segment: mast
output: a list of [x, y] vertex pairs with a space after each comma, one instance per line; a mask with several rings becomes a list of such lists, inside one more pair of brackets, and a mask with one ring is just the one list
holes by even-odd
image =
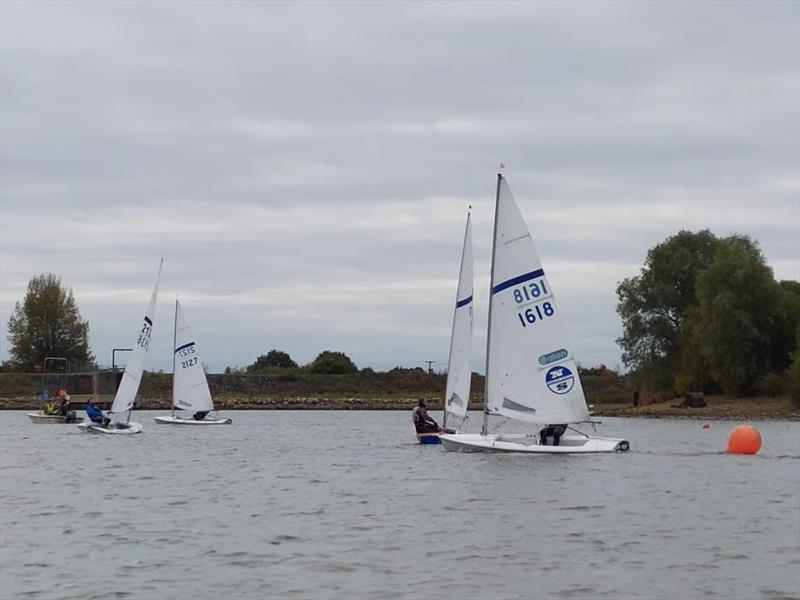
[[489, 379], [490, 349], [491, 345], [492, 308], [493, 302], [492, 289], [494, 274], [497, 234], [499, 201], [500, 186], [502, 178], [502, 174], [498, 172], [497, 181], [494, 227], [493, 228], [493, 236], [492, 253], [489, 288], [489, 301], [486, 350], [485, 385], [484, 392], [484, 415], [481, 435], [486, 435], [488, 432], [488, 401]]
[[177, 330], [177, 322], [178, 300], [176, 296], [175, 308], [174, 323], [173, 353], [173, 373], [172, 390], [171, 413], [174, 418], [175, 415], [175, 385], [176, 363], [176, 354]]

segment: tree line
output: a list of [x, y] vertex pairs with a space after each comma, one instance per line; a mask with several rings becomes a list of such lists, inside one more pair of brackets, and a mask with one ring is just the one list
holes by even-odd
[[[89, 323], [81, 317], [72, 289], [63, 286], [58, 275], [48, 273], [35, 276], [29, 281], [25, 297], [22, 302], [17, 302], [8, 324], [8, 340], [10, 344], [10, 359], [0, 366], [1, 371], [31, 372], [42, 371], [49, 356], [68, 360], [71, 370], [93, 370], [97, 368], [95, 358], [89, 346]], [[346, 374], [358, 372], [358, 368], [344, 352], [322, 351], [311, 363], [302, 367], [304, 371], [316, 374]], [[248, 373], [261, 373], [276, 369], [301, 369], [288, 353], [278, 350], [272, 350], [265, 355], [259, 356], [253, 364], [247, 366], [244, 371]], [[49, 370], [68, 370], [62, 360], [46, 366]], [[226, 373], [242, 370], [228, 367]]]
[[[655, 390], [722, 392], [734, 395], [790, 393], [800, 404], [800, 282], [792, 280], [776, 281], [756, 241], [742, 234], [719, 238], [706, 229], [698, 232], [681, 231], [650, 249], [639, 274], [621, 281], [616, 289], [623, 332], [617, 342], [622, 350], [622, 359], [636, 383]], [[89, 323], [81, 317], [71, 289], [63, 287], [58, 276], [49, 272], [30, 279], [24, 300], [17, 303], [8, 324], [10, 357], [1, 369], [31, 372], [42, 369], [46, 357], [65, 357], [74, 365], [97, 367], [89, 345]], [[359, 370], [346, 353], [326, 350], [302, 368], [285, 352], [273, 349], [243, 369], [228, 367], [225, 372], [262, 373], [277, 369], [291, 369], [318, 374], [350, 374]]]
[[737, 396], [759, 394], [775, 395], [789, 392], [800, 402], [800, 281], [776, 281], [756, 241], [742, 234], [719, 238], [706, 229], [698, 232], [681, 231], [650, 249], [639, 275], [625, 279], [617, 286], [618, 312], [622, 320], [623, 334], [617, 341], [623, 351], [622, 358], [633, 378], [643, 386], [659, 390], [721, 392]]
[[327, 350], [322, 352], [310, 363], [301, 367], [284, 351], [272, 349], [265, 355], [260, 355], [254, 362], [243, 369], [232, 367], [226, 367], [225, 373], [243, 372], [251, 374], [269, 373], [281, 370], [299, 370], [315, 374], [336, 374], [340, 375], [358, 373], [358, 368], [344, 352]]

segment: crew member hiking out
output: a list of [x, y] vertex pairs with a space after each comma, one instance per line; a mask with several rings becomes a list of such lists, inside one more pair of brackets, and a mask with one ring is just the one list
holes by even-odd
[[101, 409], [94, 404], [90, 398], [86, 406], [85, 411], [90, 420], [95, 423], [106, 426], [110, 423], [110, 419], [104, 416]]
[[454, 430], [445, 428], [440, 428], [436, 421], [428, 415], [425, 401], [419, 398], [417, 406], [412, 409], [412, 419], [417, 433], [437, 433], [441, 432], [446, 433], [454, 433]]

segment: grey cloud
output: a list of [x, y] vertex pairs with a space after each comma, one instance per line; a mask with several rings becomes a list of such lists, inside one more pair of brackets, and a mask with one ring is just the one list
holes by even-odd
[[[305, 360], [328, 346], [352, 352], [360, 365], [416, 364], [426, 357], [444, 361], [465, 208], [474, 205], [477, 274], [486, 285], [495, 168], [501, 159], [569, 316], [577, 353], [584, 363], [618, 362], [614, 289], [619, 279], [636, 273], [648, 248], [681, 228], [747, 233], [759, 239], [778, 277], [798, 277], [800, 213], [800, 6], [796, 3], [227, 3], [203, 2], [28, 3], [2, 2], [0, 6], [0, 212], [0, 318], [4, 323], [31, 274], [58, 271], [74, 288], [83, 312], [92, 322], [92, 344], [99, 357], [122, 339], [147, 298], [159, 255], [168, 255], [163, 293], [187, 297], [187, 313], [213, 368], [245, 363], [269, 347], [284, 347]], [[477, 299], [477, 339], [482, 336], [485, 306]], [[155, 361], [168, 369], [168, 351]], [[168, 315], [168, 299], [158, 309]]]

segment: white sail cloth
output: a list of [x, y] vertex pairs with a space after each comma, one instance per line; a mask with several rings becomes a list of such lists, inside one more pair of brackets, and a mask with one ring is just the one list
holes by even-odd
[[468, 406], [471, 382], [472, 334], [473, 312], [473, 261], [471, 216], [468, 215], [464, 238], [452, 330], [445, 398], [445, 424], [449, 415], [462, 420], [465, 418]]
[[181, 306], [176, 299], [174, 365], [173, 388], [173, 405], [177, 410], [198, 411], [213, 411], [213, 404], [205, 373], [198, 353], [197, 348]]
[[110, 412], [117, 414], [126, 412], [132, 409], [146, 363], [149, 352], [154, 321], [158, 290], [163, 266], [163, 257], [160, 264], [156, 283], [142, 322], [138, 330], [136, 340], [115, 396]]
[[494, 245], [493, 271], [490, 292], [492, 296], [488, 348], [486, 409], [489, 413], [540, 424], [580, 422], [589, 420], [589, 414], [575, 362], [568, 344], [559, 309], [554, 297], [552, 287], [543, 268], [530, 233], [505, 179], [499, 175]]

